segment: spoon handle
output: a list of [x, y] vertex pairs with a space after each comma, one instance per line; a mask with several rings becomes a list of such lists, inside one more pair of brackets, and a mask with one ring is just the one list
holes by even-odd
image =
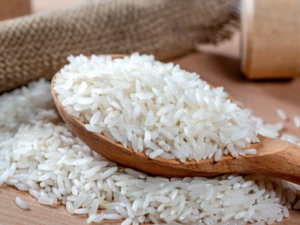
[[300, 146], [293, 144], [283, 140], [279, 140], [271, 139], [264, 138], [265, 143], [262, 142], [261, 149], [257, 149], [258, 151], [257, 157], [252, 157], [248, 159], [248, 164], [251, 174], [259, 174], [266, 175], [278, 178], [300, 184]]
[[200, 168], [197, 168], [198, 171], [215, 172], [217, 173], [215, 174], [230, 173], [257, 174], [278, 178], [300, 184], [300, 146], [291, 143], [283, 140], [269, 138], [260, 136], [260, 143], [252, 144], [250, 148], [253, 148], [257, 150], [257, 155], [240, 156], [234, 159], [228, 156], [223, 156], [220, 161], [214, 163], [207, 161], [203, 163], [199, 163]]
[[[180, 177], [213, 176], [228, 173], [257, 174], [278, 178], [295, 183], [300, 184], [300, 147], [287, 141], [259, 136], [260, 142], [261, 143], [253, 144], [249, 147], [258, 150], [256, 155], [239, 156], [238, 158], [233, 158], [230, 156], [224, 156], [217, 162], [211, 159], [202, 160], [198, 162], [192, 161], [183, 163], [179, 163], [175, 161], [168, 161], [168, 163], [164, 162], [163, 159], [155, 159], [152, 161], [152, 170], [154, 174], [158, 174], [169, 177], [175, 176]], [[147, 161], [143, 166], [147, 167]]]

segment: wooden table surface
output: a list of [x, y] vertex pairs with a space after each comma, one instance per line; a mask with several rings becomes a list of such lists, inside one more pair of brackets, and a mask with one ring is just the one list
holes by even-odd
[[[236, 58], [231, 58], [205, 52], [193, 52], [173, 61], [179, 63], [181, 67], [189, 71], [195, 71], [204, 79], [215, 85], [223, 85], [228, 92], [235, 98], [243, 103], [247, 107], [252, 108], [255, 115], [262, 117], [268, 122], [276, 122], [280, 120], [275, 113], [275, 109], [280, 107], [285, 110], [290, 119], [293, 115], [300, 115], [300, 77], [292, 81], [268, 82], [250, 82], [245, 79], [239, 71], [239, 60]], [[27, 193], [18, 191], [16, 189], [3, 185], [0, 189], [0, 205], [3, 209], [0, 213], [0, 224], [6, 225], [13, 224], [45, 224], [49, 225], [56, 224], [85, 224], [86, 216], [75, 216], [68, 214], [64, 206], [43, 206], [37, 203], [37, 201]], [[300, 211], [291, 211], [291, 217], [285, 220], [282, 224], [287, 225], [293, 225], [300, 224]], [[29, 211], [22, 210], [15, 205], [14, 200], [16, 196], [19, 196], [27, 202], [30, 209]], [[294, 128], [292, 120], [290, 120], [285, 123], [286, 127], [286, 132], [300, 136], [300, 131]], [[120, 222], [113, 221], [109, 221], [101, 224], [120, 224]]]
[[[181, 57], [173, 60], [176, 63], [180, 64], [182, 68], [200, 74], [201, 78], [216, 86], [224, 86], [226, 91], [228, 91], [234, 98], [243, 103], [245, 107], [253, 109], [253, 114], [262, 117], [267, 122], [274, 123], [280, 121], [274, 110], [280, 108], [284, 110], [290, 119], [285, 124], [285, 128], [284, 132], [292, 134], [300, 137], [300, 130], [295, 128], [293, 124], [292, 117], [297, 115], [300, 116], [300, 77], [290, 81], [269, 81], [251, 82], [246, 80], [240, 71], [239, 44], [239, 35], [236, 35], [232, 40], [216, 47], [208, 46], [197, 46], [198, 51], [192, 52]], [[31, 225], [39, 224], [56, 225], [85, 224], [87, 216], [76, 216], [68, 214], [64, 206], [43, 206], [37, 203], [37, 201], [26, 192], [21, 192], [11, 187], [2, 184], [0, 191], [0, 204], [1, 208], [0, 215], [0, 225], [30, 224]], [[300, 225], [300, 211], [290, 210], [291, 217], [279, 223], [285, 225]], [[29, 210], [25, 211], [18, 208], [14, 202], [16, 196], [20, 196], [28, 204]], [[40, 0], [34, 0], [38, 5], [34, 6], [38, 9], [45, 9]], [[100, 224], [120, 224], [120, 221], [107, 221]], [[51, 1], [52, 3], [51, 7], [55, 8], [55, 4]], [[64, 1], [55, 1], [56, 3]], [[78, 2], [78, 0], [73, 1]]]

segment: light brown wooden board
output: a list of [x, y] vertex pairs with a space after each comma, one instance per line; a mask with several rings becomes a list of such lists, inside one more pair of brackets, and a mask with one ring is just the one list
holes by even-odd
[[[21, 192], [13, 188], [4, 185], [0, 189], [1, 204], [0, 221], [0, 225], [84, 225], [87, 218], [86, 216], [71, 215], [66, 211], [65, 207], [61, 205], [55, 206], [44, 206], [37, 203], [36, 199], [31, 196], [26, 192]], [[300, 213], [294, 210], [290, 210], [290, 216], [288, 219], [284, 219], [281, 223], [278, 223], [278, 225], [300, 225]], [[14, 202], [16, 196], [20, 197], [28, 204], [29, 210], [27, 211], [20, 209]], [[121, 221], [112, 220], [108, 220], [97, 224], [106, 225], [120, 225]]]
[[[204, 79], [216, 86], [224, 86], [226, 90], [237, 100], [243, 102], [246, 107], [252, 108], [255, 115], [262, 117], [268, 122], [276, 122], [280, 120], [274, 112], [277, 107], [283, 108], [289, 116], [300, 115], [300, 76], [292, 82], [281, 81], [273, 82], [248, 82], [240, 73], [240, 65], [238, 49], [239, 49], [239, 35], [235, 35], [233, 41], [225, 43], [218, 47], [212, 46], [202, 46], [197, 48], [207, 53], [191, 53], [173, 61], [179, 63], [183, 69], [199, 73], [202, 79]], [[64, 206], [45, 206], [41, 205], [31, 196], [26, 192], [21, 192], [13, 188], [3, 184], [0, 188], [0, 225], [15, 225], [19, 224], [30, 225], [84, 225], [87, 218], [86, 216], [78, 216], [70, 215], [66, 210]], [[32, 0], [33, 12], [41, 11], [58, 8], [86, 0], [53, 0], [49, 1], [39, 0]], [[286, 225], [300, 225], [300, 211], [291, 210], [289, 219], [285, 219], [279, 224]], [[29, 210], [25, 211], [17, 207], [14, 201], [16, 196], [20, 197], [28, 204]], [[300, 137], [300, 130], [295, 129], [293, 125], [293, 121], [290, 120], [285, 124], [289, 132]], [[100, 225], [120, 225], [121, 221], [105, 221]]]
[[9, 19], [16, 17], [23, 16], [29, 14], [30, 14], [31, 8], [30, 0], [1, 0], [0, 3], [0, 20], [4, 20]]
[[34, 12], [46, 11], [60, 9], [65, 8], [71, 5], [78, 4], [85, 1], [89, 1], [87, 0], [47, 0], [31, 0], [32, 10]]
[[[300, 77], [292, 81], [264, 82], [249, 82], [240, 74], [239, 69], [240, 64], [238, 58], [231, 58], [214, 54], [194, 52], [173, 61], [180, 64], [182, 68], [199, 73], [202, 79], [206, 80], [212, 84], [218, 86], [222, 85], [234, 98], [244, 103], [245, 107], [252, 108], [254, 114], [264, 118], [266, 122], [276, 122], [280, 121], [275, 112], [275, 108], [283, 108], [291, 120], [284, 123], [289, 133], [296, 135], [300, 137], [300, 131], [295, 128], [291, 119], [295, 115], [300, 116]], [[0, 189], [0, 224], [6, 225], [15, 224], [43, 224], [47, 225], [58, 224], [85, 224], [87, 216], [76, 216], [68, 214], [64, 206], [42, 206], [32, 197], [26, 192], [20, 192], [13, 188], [3, 185]], [[296, 225], [300, 224], [300, 211], [290, 210], [291, 217], [285, 220], [280, 224], [289, 225]], [[30, 208], [29, 212], [22, 210], [15, 205], [14, 200], [17, 195], [23, 198]], [[120, 221], [107, 221], [100, 224], [120, 224]]]

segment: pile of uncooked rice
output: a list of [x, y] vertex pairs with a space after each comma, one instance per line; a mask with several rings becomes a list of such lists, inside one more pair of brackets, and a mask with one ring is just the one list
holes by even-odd
[[212, 88], [195, 73], [190, 73], [171, 63], [166, 64], [155, 60], [152, 55], [141, 55], [135, 53], [124, 58], [114, 59], [109, 56], [97, 56], [93, 55], [90, 59], [82, 55], [77, 57], [69, 56], [69, 63], [56, 75], [55, 90], [58, 94], [58, 98], [67, 111], [84, 123], [87, 130], [103, 134], [109, 138], [137, 152], [144, 152], [151, 158], [160, 157], [170, 159], [178, 158], [182, 163], [189, 159], [198, 161], [202, 159], [213, 158], [217, 161], [224, 155], [230, 154], [234, 157], [247, 154], [255, 154], [256, 150], [245, 151], [241, 148], [249, 147], [251, 142], [259, 142], [256, 129], [255, 123], [250, 117], [251, 112], [238, 106], [236, 102], [231, 102], [222, 87]]
[[[236, 174], [225, 175], [212, 178], [197, 177], [180, 179], [176, 178], [153, 177], [130, 169], [120, 167], [92, 151], [69, 131], [65, 124], [60, 120], [54, 108], [50, 90], [50, 84], [44, 80], [40, 80], [18, 90], [0, 96], [0, 185], [4, 183], [15, 186], [18, 190], [27, 191], [40, 203], [46, 205], [65, 203], [67, 211], [71, 214], [88, 214], [87, 222], [98, 222], [104, 219], [124, 219], [123, 225], [130, 224], [136, 225], [140, 223], [151, 221], [155, 224], [169, 223], [174, 225], [180, 223], [203, 225], [217, 224], [222, 225], [244, 225], [248, 222], [258, 225], [271, 224], [275, 221], [281, 221], [284, 217], [288, 217], [291, 206], [296, 200], [296, 191], [299, 187], [288, 182], [258, 175], [250, 175], [244, 176]], [[258, 129], [266, 131], [268, 126], [261, 123]], [[300, 201], [293, 206], [300, 209]]]

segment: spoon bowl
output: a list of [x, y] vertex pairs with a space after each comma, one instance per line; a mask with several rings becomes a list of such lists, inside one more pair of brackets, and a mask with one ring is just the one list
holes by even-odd
[[[148, 173], [149, 174], [167, 177], [182, 177], [213, 176], [226, 173], [260, 174], [262, 175], [271, 176], [300, 184], [300, 147], [286, 141], [259, 136], [260, 143], [251, 144], [248, 149], [256, 149], [258, 154], [252, 155], [240, 156], [236, 158], [228, 155], [223, 157], [217, 162], [212, 159], [199, 160], [199, 162], [193, 161], [187, 161], [183, 163], [176, 159], [166, 159], [158, 157], [151, 159], [144, 153], [134, 151], [128, 148], [124, 148], [122, 145], [111, 140], [99, 133], [91, 132], [86, 129], [84, 123], [67, 112], [58, 99], [58, 95], [54, 89], [54, 85], [56, 76], [52, 78], [51, 88], [55, 104], [61, 116], [72, 132], [93, 150], [110, 160], [124, 166]], [[122, 55], [112, 55], [113, 58], [120, 58], [125, 57]]]

